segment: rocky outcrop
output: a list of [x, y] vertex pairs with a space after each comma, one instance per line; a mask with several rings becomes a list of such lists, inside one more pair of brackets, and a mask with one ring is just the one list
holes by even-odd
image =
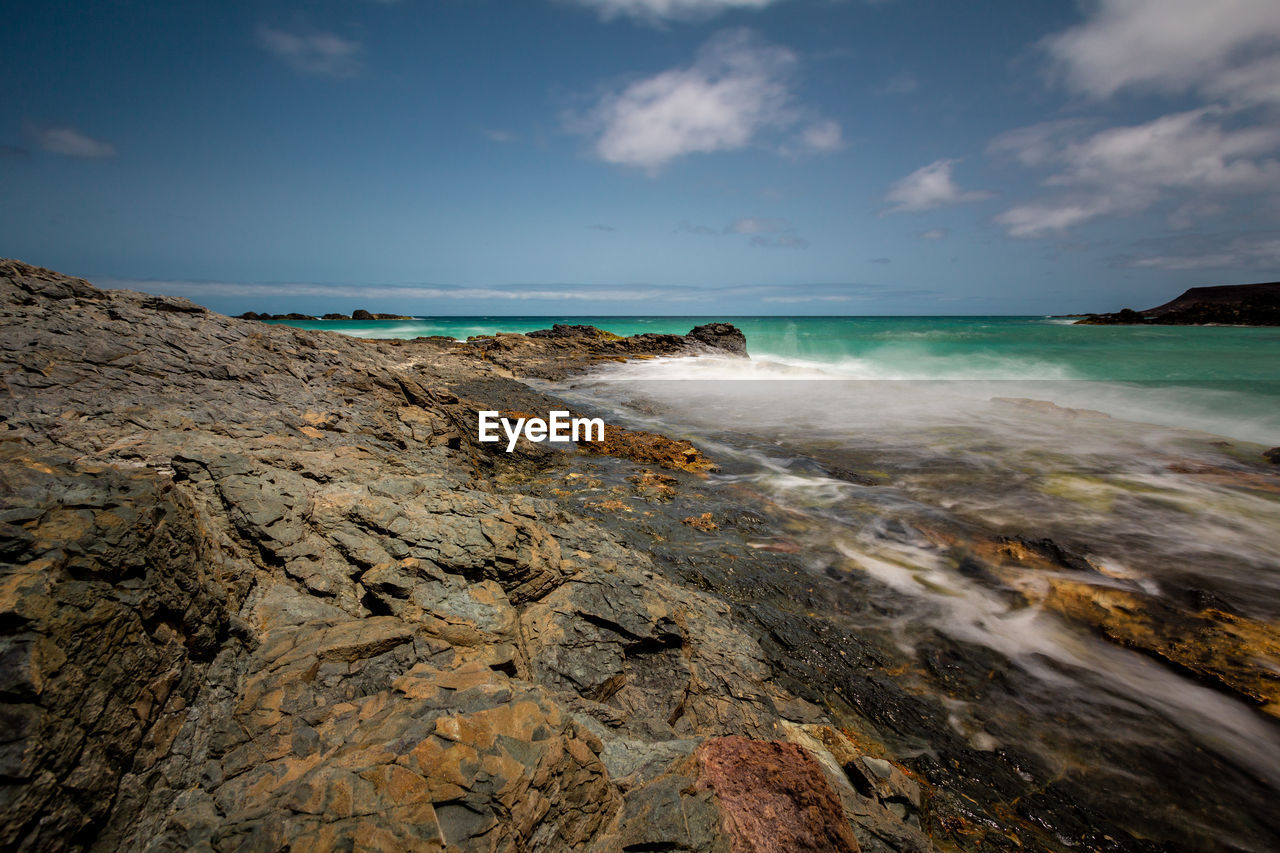
[[688, 333], [687, 338], [703, 343], [711, 349], [738, 356], [747, 356], [746, 341], [745, 335], [733, 325], [726, 323], [714, 323], [696, 327]]
[[412, 320], [411, 316], [388, 313], [372, 313], [362, 309], [358, 309], [349, 315], [334, 312], [326, 313], [319, 317], [295, 312], [281, 314], [263, 313], [248, 311], [236, 316], [237, 319], [243, 319], [265, 321], [313, 321], [320, 320], [333, 321], [356, 320]]
[[[0, 369], [9, 393], [0, 408], [0, 620], [5, 728], [0, 779], [0, 846], [17, 849], [249, 849], [658, 850], [679, 809], [652, 824], [635, 816], [653, 811], [664, 782], [703, 745], [734, 735], [738, 752], [786, 738], [787, 727], [823, 724], [823, 711], [778, 687], [760, 647], [718, 599], [661, 580], [648, 557], [548, 501], [495, 489], [495, 466], [547, 463], [535, 454], [504, 459], [479, 446], [464, 415], [474, 405], [448, 388], [500, 373], [489, 348], [441, 341], [375, 342], [222, 318], [184, 301], [97, 290], [86, 283], [12, 261], [0, 264]], [[786, 784], [774, 792], [795, 815], [776, 838], [794, 838], [804, 820], [820, 815], [819, 838], [848, 839], [852, 824], [817, 762], [788, 745]], [[696, 850], [742, 849], [744, 789], [700, 770], [707, 782], [691, 795], [703, 808]], [[543, 364], [559, 370], [575, 355], [553, 339]], [[605, 341], [607, 358], [644, 350], [644, 343]], [[692, 344], [674, 335], [653, 347], [670, 353]], [[702, 456], [686, 444], [679, 451], [687, 468]], [[675, 480], [647, 472], [648, 481], [670, 491]]]
[[237, 319], [255, 320], [262, 321], [312, 321], [320, 319], [314, 316], [293, 312], [283, 314], [261, 313], [250, 311], [237, 315]]
[[1105, 314], [1090, 314], [1075, 323], [1087, 325], [1205, 325], [1247, 325], [1270, 326], [1280, 325], [1280, 282], [1191, 288], [1172, 301], [1144, 311], [1136, 311], [1127, 308], [1115, 313]]
[[597, 364], [660, 356], [716, 355], [727, 357], [746, 357], [745, 339], [741, 332], [729, 324], [712, 324], [695, 328], [687, 335], [647, 333], [624, 338], [590, 326], [571, 326], [558, 324], [549, 329], [524, 335], [504, 333], [470, 339], [464, 352], [497, 366], [511, 375], [556, 379], [581, 372]]

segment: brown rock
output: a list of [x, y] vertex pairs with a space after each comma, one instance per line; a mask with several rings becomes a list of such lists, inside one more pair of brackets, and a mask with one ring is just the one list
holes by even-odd
[[860, 851], [839, 801], [816, 762], [804, 750], [790, 743], [752, 740], [735, 736], [708, 740], [694, 752], [700, 767], [698, 787], [714, 791], [726, 833], [731, 837], [733, 850], [754, 853], [836, 853]]
[[634, 431], [611, 425], [605, 427], [605, 437], [603, 442], [582, 442], [578, 447], [586, 453], [626, 458], [642, 464], [700, 473], [718, 470], [717, 466], [690, 442], [686, 440], [675, 440], [658, 434], [641, 431]]

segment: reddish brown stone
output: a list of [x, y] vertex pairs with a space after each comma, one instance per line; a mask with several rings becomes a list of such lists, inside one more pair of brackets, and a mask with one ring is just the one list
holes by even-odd
[[695, 753], [700, 766], [699, 789], [711, 789], [718, 798], [724, 831], [731, 837], [733, 853], [856, 853], [860, 849], [837, 798], [815, 760], [804, 749], [787, 742], [750, 740], [737, 735], [705, 741]]

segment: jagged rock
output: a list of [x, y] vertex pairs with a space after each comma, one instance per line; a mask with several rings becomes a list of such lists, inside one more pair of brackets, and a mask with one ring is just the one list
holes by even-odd
[[739, 356], [747, 357], [746, 339], [744, 334], [733, 325], [726, 323], [712, 323], [693, 328], [688, 334], [688, 338], [705, 344], [712, 349]]
[[0, 695], [3, 699], [4, 734], [0, 757], [0, 843], [6, 849], [66, 849], [108, 817], [122, 776], [151, 767], [171, 748], [189, 705], [197, 700], [208, 665], [227, 638], [234, 604], [216, 578], [225, 564], [206, 531], [208, 523], [181, 491], [148, 471], [123, 471], [101, 465], [80, 465], [52, 455], [32, 455], [12, 442], [0, 443], [0, 519], [0, 543], [7, 565], [0, 586]]
[[551, 329], [536, 330], [528, 333], [528, 337], [541, 338], [579, 338], [617, 340], [619, 337], [591, 325], [579, 325], [553, 324]]

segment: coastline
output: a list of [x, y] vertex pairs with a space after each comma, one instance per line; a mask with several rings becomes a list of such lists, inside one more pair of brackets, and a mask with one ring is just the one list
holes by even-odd
[[[4, 844], [250, 847], [367, 845], [372, 848], [715, 849], [737, 842], [788, 850], [914, 850], [998, 847], [1150, 849], [1151, 823], [1126, 796], [1101, 794], [1017, 751], [983, 749], [949, 723], [944, 705], [919, 691], [901, 651], [828, 615], [849, 589], [813, 579], [797, 554], [751, 546], [783, 527], [764, 497], [708, 485], [698, 448], [660, 436], [619, 443], [617, 455], [586, 455], [522, 441], [510, 455], [474, 441], [476, 410], [544, 411], [564, 404], [520, 380], [561, 380], [590, 366], [655, 355], [746, 352], [728, 328], [618, 340], [574, 330], [461, 342], [365, 340], [223, 318], [184, 300], [101, 290], [46, 271], [11, 265], [0, 270], [10, 395], [4, 407], [5, 549], [16, 568], [6, 576], [4, 604], [17, 675], [5, 710], [19, 723]], [[990, 673], [1011, 674], [981, 651], [938, 638], [931, 652], [939, 673], [980, 698]], [[801, 817], [762, 827], [744, 819], [744, 801]], [[1032, 559], [1062, 570], [1069, 556], [1026, 545]], [[893, 597], [870, 595], [862, 607], [894, 607]], [[1265, 823], [1250, 829], [1265, 840], [1277, 831]]]

